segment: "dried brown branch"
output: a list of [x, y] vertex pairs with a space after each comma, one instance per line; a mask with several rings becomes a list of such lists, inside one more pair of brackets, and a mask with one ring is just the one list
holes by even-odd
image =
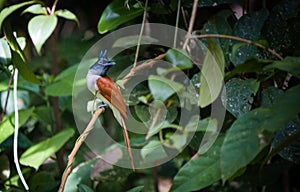
[[93, 128], [94, 125], [99, 116], [103, 111], [103, 108], [99, 108], [93, 115], [92, 118], [82, 134], [79, 137], [72, 150], [72, 151], [68, 157], [68, 163], [61, 180], [61, 183], [59, 188], [59, 192], [63, 192], [67, 179], [71, 172], [74, 158], [82, 144], [83, 144], [89, 134]]
[[254, 42], [250, 40], [234, 36], [219, 34], [205, 34], [201, 35], [194, 35], [189, 37], [190, 39], [193, 38], [201, 39], [206, 38], [218, 38], [229, 39], [238, 41], [253, 45], [268, 51], [269, 52], [280, 60], [283, 60], [282, 56], [276, 52], [276, 51], [261, 44], [256, 42]]
[[[189, 24], [188, 32], [187, 36], [190, 36], [192, 33], [196, 17], [198, 5], [198, 0], [194, 0], [192, 13], [191, 16]], [[189, 41], [189, 38], [186, 38], [185, 43], [184, 41], [183, 49], [186, 49], [187, 46]]]
[[147, 61], [131, 69], [129, 73], [122, 79], [122, 84], [125, 85], [130, 78], [134, 76], [137, 72], [143, 70], [147, 68], [151, 68], [155, 63], [156, 61], [161, 59], [165, 57], [167, 55], [164, 53], [157, 56], [157, 57], [149, 61]]

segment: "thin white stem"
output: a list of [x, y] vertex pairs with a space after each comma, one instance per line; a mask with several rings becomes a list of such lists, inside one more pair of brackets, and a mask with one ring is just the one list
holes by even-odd
[[18, 72], [18, 69], [16, 68], [15, 67], [14, 80], [14, 87], [13, 91], [14, 101], [15, 121], [14, 133], [13, 148], [13, 153], [14, 161], [16, 168], [18, 174], [25, 189], [27, 192], [29, 189], [29, 188], [23, 175], [20, 166], [18, 156], [18, 135], [19, 119], [18, 106], [17, 101], [18, 103], [17, 92]]

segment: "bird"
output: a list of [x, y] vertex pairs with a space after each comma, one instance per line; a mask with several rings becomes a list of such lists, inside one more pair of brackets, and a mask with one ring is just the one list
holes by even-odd
[[105, 51], [100, 51], [99, 58], [96, 63], [91, 66], [88, 70], [86, 77], [87, 86], [90, 91], [94, 94], [95, 98], [99, 98], [104, 104], [109, 106], [112, 110], [115, 117], [121, 126], [123, 130], [124, 139], [130, 162], [133, 172], [135, 169], [131, 147], [127, 129], [125, 122], [125, 119], [128, 119], [126, 105], [125, 103], [119, 87], [107, 74], [108, 69], [117, 63], [114, 62], [107, 59], [107, 50], [103, 50]]

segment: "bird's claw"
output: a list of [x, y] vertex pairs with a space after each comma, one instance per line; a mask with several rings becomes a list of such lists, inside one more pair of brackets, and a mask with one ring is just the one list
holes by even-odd
[[99, 105], [98, 108], [99, 109], [103, 109], [101, 110], [105, 111], [105, 107], [108, 107], [108, 104], [101, 104], [103, 105]]

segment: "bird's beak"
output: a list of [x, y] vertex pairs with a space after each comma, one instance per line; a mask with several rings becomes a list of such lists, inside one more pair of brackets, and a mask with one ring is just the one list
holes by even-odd
[[117, 64], [114, 62], [110, 61], [105, 64], [107, 66], [111, 66]]

